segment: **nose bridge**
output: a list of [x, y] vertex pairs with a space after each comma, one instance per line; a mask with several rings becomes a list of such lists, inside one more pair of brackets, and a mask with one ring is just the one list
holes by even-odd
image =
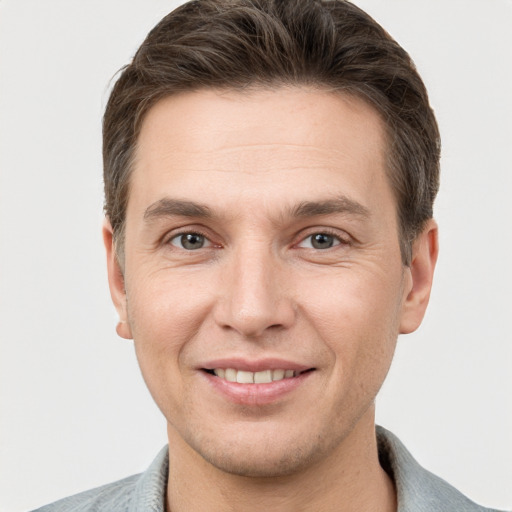
[[280, 262], [278, 257], [266, 241], [260, 240], [252, 240], [233, 250], [226, 269], [226, 280], [224, 285], [222, 303], [217, 320], [222, 327], [232, 329], [247, 337], [256, 337], [261, 335], [269, 328], [286, 328], [293, 322], [294, 314], [293, 302], [284, 283], [285, 279], [283, 267]]

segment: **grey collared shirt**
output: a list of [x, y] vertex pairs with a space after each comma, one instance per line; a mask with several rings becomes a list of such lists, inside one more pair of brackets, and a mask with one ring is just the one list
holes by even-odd
[[[420, 466], [395, 435], [381, 427], [377, 427], [377, 435], [379, 451], [379, 457], [381, 464], [394, 480], [397, 492], [398, 512], [499, 512], [475, 504], [446, 482]], [[43, 507], [33, 512], [165, 512], [166, 487], [168, 472], [168, 448], [164, 447], [145, 472], [113, 483], [72, 496]]]

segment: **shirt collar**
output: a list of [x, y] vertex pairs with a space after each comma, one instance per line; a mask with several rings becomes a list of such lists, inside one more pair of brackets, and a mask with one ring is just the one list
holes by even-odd
[[388, 472], [394, 482], [397, 494], [397, 512], [428, 512], [444, 510], [460, 510], [466, 512], [481, 512], [489, 509], [484, 509], [467, 498], [445, 481], [425, 469], [419, 464], [395, 435], [378, 425], [376, 431], [378, 443], [380, 465]]

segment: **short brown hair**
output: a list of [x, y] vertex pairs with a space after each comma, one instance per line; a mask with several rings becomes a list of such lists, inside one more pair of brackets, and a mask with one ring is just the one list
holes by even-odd
[[105, 212], [111, 223], [116, 243], [122, 252], [125, 217], [129, 193], [130, 175], [138, 137], [145, 114], [159, 99], [180, 92], [206, 88], [241, 89], [253, 86], [276, 87], [283, 85], [320, 87], [355, 94], [371, 104], [381, 115], [387, 128], [388, 150], [388, 174], [396, 198], [401, 251], [404, 265], [411, 261], [411, 244], [433, 214], [433, 204], [439, 185], [440, 138], [436, 121], [423, 83], [410, 57], [370, 16], [347, 0], [193, 0], [172, 11], [150, 32], [131, 62], [123, 71], [114, 87], [107, 105], [103, 126], [103, 144], [105, 199]]

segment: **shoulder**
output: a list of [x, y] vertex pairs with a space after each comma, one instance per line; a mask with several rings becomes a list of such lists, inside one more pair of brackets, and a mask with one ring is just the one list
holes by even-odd
[[135, 488], [140, 475], [134, 475], [124, 479], [68, 497], [38, 509], [33, 512], [96, 512], [105, 511], [118, 512], [128, 510], [129, 503], [132, 499]]
[[473, 502], [444, 480], [423, 468], [413, 457], [397, 437], [390, 432], [381, 427], [377, 427], [377, 436], [379, 448], [379, 455], [381, 464], [394, 480], [397, 492], [398, 504], [398, 512], [451, 512], [455, 511], [462, 512], [500, 512], [493, 509], [483, 507]]
[[168, 448], [164, 447], [145, 472], [65, 498], [51, 504], [42, 507], [32, 512], [134, 512], [140, 510], [151, 512], [165, 512], [165, 494], [168, 471]]

